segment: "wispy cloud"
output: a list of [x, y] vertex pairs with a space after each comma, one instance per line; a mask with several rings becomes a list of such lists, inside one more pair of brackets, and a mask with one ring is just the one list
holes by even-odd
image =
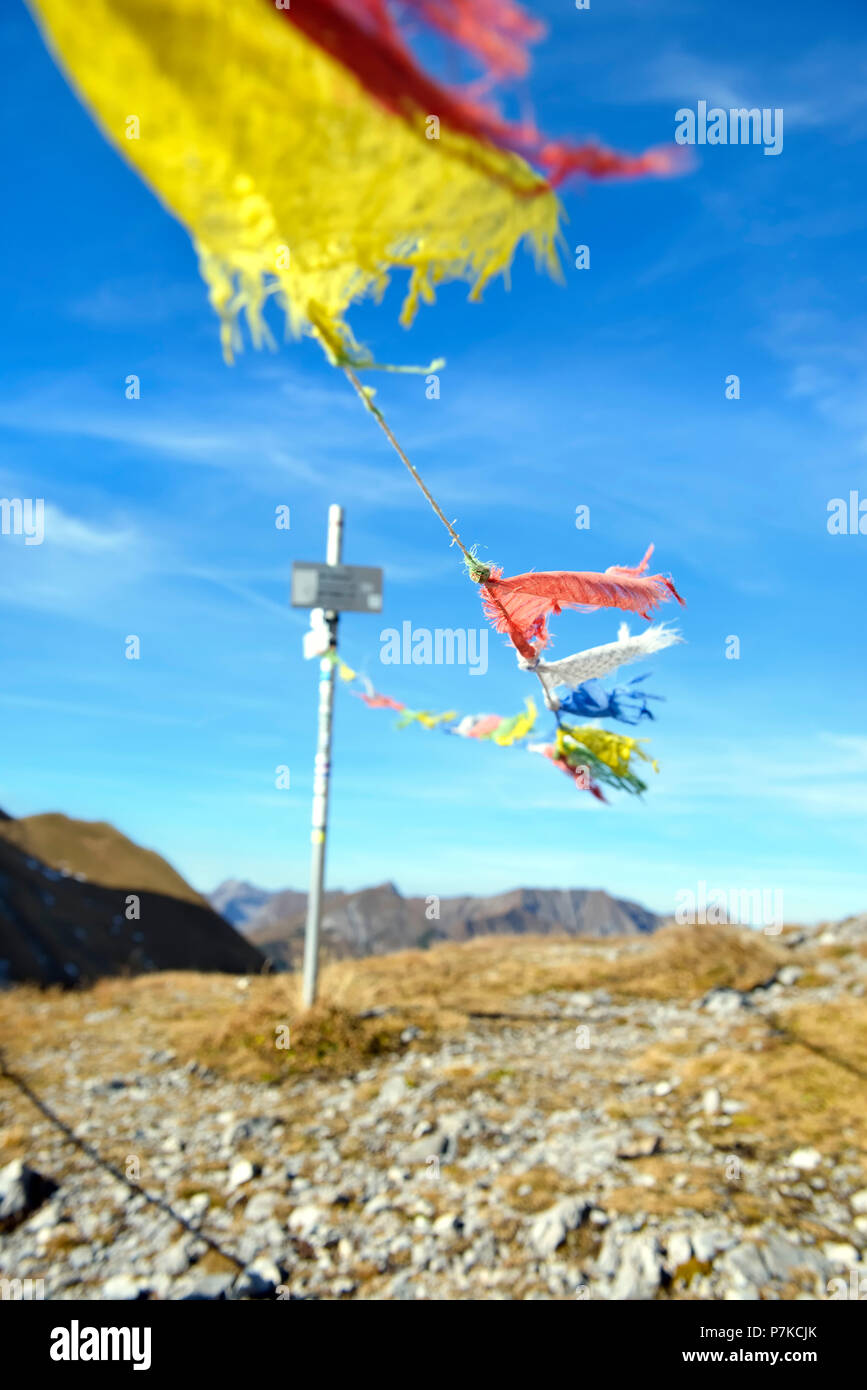
[[757, 54], [730, 59], [709, 56], [679, 44], [668, 45], [635, 73], [635, 81], [611, 91], [612, 99], [636, 103], [657, 102], [692, 105], [699, 99], [723, 108], [782, 107], [787, 130], [824, 129], [843, 141], [862, 139], [867, 133], [867, 45], [856, 39], [849, 45], [831, 39], [787, 60], [776, 55], [771, 63]]
[[45, 503], [45, 543], [58, 546], [66, 550], [89, 555], [103, 555], [127, 550], [140, 543], [140, 536], [136, 528], [127, 521], [111, 523], [97, 523], [72, 516], [53, 504]]
[[170, 284], [162, 277], [127, 276], [95, 285], [86, 293], [67, 302], [66, 311], [70, 318], [94, 328], [105, 329], [118, 328], [127, 332], [131, 323], [143, 327], [177, 322], [184, 314], [201, 313], [206, 299], [205, 287], [189, 282]]

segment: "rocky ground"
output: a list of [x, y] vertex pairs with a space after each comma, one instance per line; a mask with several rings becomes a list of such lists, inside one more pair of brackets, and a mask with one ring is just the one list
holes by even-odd
[[[72, 995], [12, 989], [1, 998], [6, 1064], [83, 1139], [171, 1209], [156, 1208], [77, 1148], [7, 1079], [0, 1082], [0, 1273], [6, 1280], [43, 1280], [46, 1299], [370, 1298], [375, 1299], [772, 1299], [852, 1297], [862, 1274], [867, 1297], [867, 1165], [864, 1094], [867, 1065], [867, 919], [768, 940], [728, 928], [706, 929], [694, 961], [677, 931], [615, 946], [558, 940], [479, 943], [340, 968], [326, 981], [345, 1020], [364, 1020], [367, 1052], [344, 1056], [334, 1014], [312, 1054], [278, 1031], [305, 1027], [286, 1005], [286, 981], [172, 975], [109, 983]], [[276, 1051], [272, 1074], [260, 1062], [266, 1048]]]

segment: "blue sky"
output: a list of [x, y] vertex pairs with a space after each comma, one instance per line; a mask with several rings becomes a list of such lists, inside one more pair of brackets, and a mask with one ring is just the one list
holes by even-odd
[[[465, 286], [448, 287], [408, 334], [395, 325], [402, 286], [352, 320], [382, 361], [448, 360], [439, 400], [426, 400], [422, 378], [380, 378], [377, 398], [462, 536], [508, 572], [637, 562], [650, 540], [689, 604], [677, 617], [687, 642], [652, 659], [649, 688], [667, 698], [649, 732], [661, 770], [641, 804], [623, 796], [602, 808], [539, 758], [409, 728], [337, 691], [329, 885], [354, 887], [390, 878], [409, 893], [490, 892], [517, 885], [602, 887], [662, 910], [695, 884], [784, 890], [786, 918], [815, 920], [865, 909], [867, 787], [862, 600], [867, 536], [827, 534], [828, 500], [867, 488], [865, 274], [867, 95], [867, 22], [855, 1], [821, 10], [765, 1], [710, 8], [698, 0], [608, 0], [580, 13], [564, 2], [537, 4], [552, 29], [537, 55], [531, 91], [541, 125], [634, 150], [671, 140], [679, 106], [783, 107], [784, 151], [774, 158], [753, 147], [705, 147], [681, 180], [566, 189], [566, 246], [590, 245], [592, 267], [552, 284], [519, 252], [509, 292], [493, 284], [481, 305], [467, 305]], [[6, 328], [0, 340], [0, 496], [46, 498], [45, 544], [0, 536], [1, 806], [17, 816], [50, 809], [107, 821], [165, 855], [202, 890], [231, 875], [274, 887], [307, 884], [317, 671], [300, 653], [306, 618], [287, 604], [292, 560], [322, 557], [328, 503], [346, 506], [345, 562], [385, 567], [384, 617], [347, 615], [340, 636], [344, 658], [408, 705], [515, 713], [535, 685], [493, 633], [487, 675], [452, 666], [384, 667], [378, 658], [383, 627], [480, 627], [479, 603], [438, 523], [345, 384], [306, 342], [224, 364], [188, 237], [102, 139], [48, 58], [24, 8], [4, 9], [7, 251], [0, 265]], [[555, 657], [615, 638], [617, 613], [555, 618]], [[126, 635], [141, 636], [141, 661], [124, 659]], [[291, 506], [291, 531], [274, 529], [277, 505]], [[741, 377], [741, 400], [724, 399], [727, 374]], [[128, 374], [141, 377], [141, 400], [124, 399]], [[291, 767], [291, 788], [275, 789], [276, 765]], [[577, 505], [590, 506], [590, 530], [575, 530]], [[741, 638], [740, 660], [724, 658], [730, 634]]]

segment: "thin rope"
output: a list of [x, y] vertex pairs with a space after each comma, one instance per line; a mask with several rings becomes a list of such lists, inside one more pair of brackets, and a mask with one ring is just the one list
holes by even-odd
[[430, 492], [417, 470], [410, 460], [397, 439], [379, 407], [373, 401], [371, 391], [363, 387], [352, 367], [344, 365], [342, 369], [365, 408], [376, 420], [392, 447], [408, 470], [437, 516], [449, 532], [453, 544], [457, 545], [470, 566], [479, 564], [463, 542]]
[[[344, 361], [339, 365], [364, 407], [375, 419], [394, 450], [411, 475], [433, 510], [446, 528], [451, 538], [451, 543], [457, 545], [464, 556], [471, 577], [485, 589], [488, 596], [500, 611], [509, 630], [513, 627], [508, 614], [496, 595], [488, 586], [485, 577], [490, 572], [467, 548], [430, 491], [398, 440], [380, 408], [374, 403], [371, 390], [364, 388], [353, 368]], [[544, 693], [544, 704], [548, 707], [548, 690], [540, 674], [533, 666], [529, 666], [539, 680]]]

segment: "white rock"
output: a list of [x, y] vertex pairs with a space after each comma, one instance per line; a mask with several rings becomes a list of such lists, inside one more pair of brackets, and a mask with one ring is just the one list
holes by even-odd
[[721, 1106], [721, 1093], [717, 1087], [710, 1087], [704, 1093], [702, 1099], [702, 1107], [705, 1114], [710, 1117], [719, 1113]]
[[761, 1253], [770, 1274], [773, 1278], [788, 1281], [799, 1278], [804, 1273], [822, 1274], [827, 1272], [827, 1263], [817, 1251], [810, 1246], [801, 1244], [778, 1230], [770, 1230], [765, 1233]]
[[272, 1294], [281, 1283], [280, 1270], [272, 1260], [265, 1256], [259, 1256], [244, 1269], [235, 1282], [234, 1291], [239, 1297], [262, 1297]]
[[658, 1243], [655, 1234], [642, 1232], [628, 1237], [623, 1245], [620, 1262], [609, 1296], [613, 1301], [646, 1301], [652, 1299], [660, 1284], [661, 1268]]
[[867, 1214], [867, 1187], [853, 1194], [850, 1200], [850, 1206], [855, 1213], [860, 1215]]
[[795, 1150], [788, 1157], [787, 1161], [790, 1166], [802, 1171], [812, 1171], [821, 1166], [823, 1160], [820, 1152], [813, 1147], [803, 1147]]
[[45, 1234], [49, 1239], [54, 1228], [59, 1224], [62, 1212], [62, 1207], [58, 1200], [51, 1200], [31, 1217], [27, 1228], [29, 1232], [39, 1232]]
[[689, 1236], [686, 1232], [676, 1232], [667, 1239], [667, 1250], [666, 1267], [669, 1272], [673, 1274], [675, 1270], [688, 1263], [692, 1256], [692, 1246]]
[[563, 1242], [569, 1232], [579, 1226], [588, 1207], [582, 1199], [568, 1198], [561, 1201], [535, 1218], [530, 1227], [529, 1242], [540, 1256], [551, 1255]]
[[462, 1221], [457, 1213], [446, 1213], [438, 1218], [433, 1222], [432, 1229], [434, 1234], [441, 1237], [455, 1235], [462, 1227]]
[[241, 1186], [250, 1181], [257, 1175], [258, 1167], [249, 1160], [241, 1159], [234, 1163], [229, 1173], [227, 1191], [232, 1192]]
[[701, 1003], [700, 1007], [713, 1014], [720, 1017], [731, 1017], [750, 1007], [748, 1000], [740, 991], [722, 987], [710, 991]]
[[407, 1098], [408, 1093], [405, 1079], [403, 1075], [393, 1075], [385, 1083], [380, 1090], [377, 1098], [378, 1104], [386, 1108], [392, 1108]]
[[103, 1298], [107, 1301], [136, 1301], [140, 1299], [147, 1288], [146, 1283], [142, 1280], [126, 1274], [120, 1274], [107, 1279], [103, 1289]]
[[190, 1236], [184, 1235], [162, 1251], [156, 1258], [154, 1266], [158, 1273], [174, 1277], [183, 1273], [190, 1267]]
[[734, 1243], [733, 1238], [720, 1228], [698, 1227], [690, 1234], [694, 1253], [697, 1260], [702, 1263], [712, 1260], [716, 1254]]
[[218, 1273], [204, 1274], [193, 1273], [175, 1286], [175, 1297], [179, 1297], [184, 1301], [222, 1301], [230, 1290], [236, 1277], [228, 1271]]
[[288, 1221], [289, 1229], [306, 1241], [325, 1222], [326, 1214], [322, 1209], [313, 1204], [306, 1204], [296, 1208], [291, 1214]]
[[248, 1201], [244, 1211], [244, 1220], [246, 1225], [255, 1225], [267, 1221], [274, 1213], [278, 1198], [278, 1194], [268, 1189], [254, 1194]]
[[822, 1250], [826, 1257], [834, 1263], [848, 1267], [857, 1263], [859, 1259], [859, 1252], [851, 1243], [829, 1241], [822, 1244]]
[[719, 1273], [729, 1280], [735, 1289], [743, 1291], [749, 1289], [760, 1288], [767, 1282], [768, 1272], [759, 1250], [753, 1242], [746, 1241], [727, 1252], [718, 1262], [715, 1267]]

